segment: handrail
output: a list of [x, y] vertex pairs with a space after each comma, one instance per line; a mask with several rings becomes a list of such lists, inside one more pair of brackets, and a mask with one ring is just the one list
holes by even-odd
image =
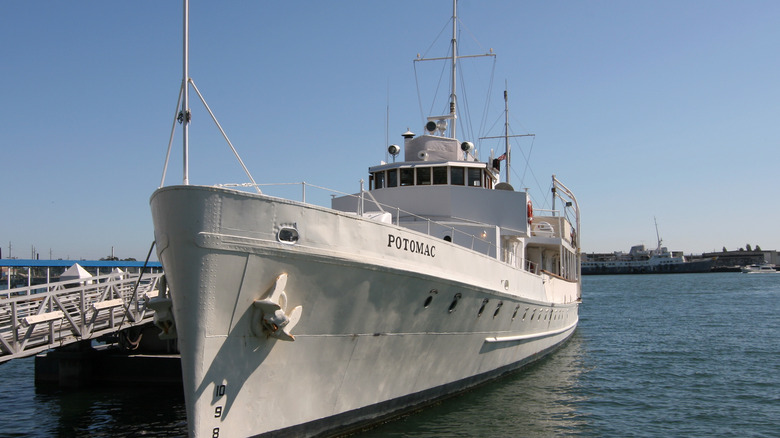
[[[389, 210], [393, 212], [393, 224], [400, 225], [402, 212], [404, 218], [417, 219], [428, 222], [426, 234], [430, 235], [431, 223], [445, 228], [449, 228], [453, 230], [452, 241], [455, 242], [455, 234], [462, 235], [461, 239], [471, 239], [471, 249], [474, 250], [474, 245], [476, 241], [484, 242], [488, 247], [484, 254], [491, 257], [491, 249], [494, 257], [498, 255], [498, 246], [493, 244], [477, 235], [468, 233], [454, 228], [451, 224], [437, 221], [413, 213], [388, 204], [384, 204], [377, 201], [370, 195], [370, 191], [363, 191], [371, 196], [372, 202], [384, 211]], [[360, 199], [360, 194], [347, 193], [305, 182], [298, 182], [296, 183], [271, 183], [255, 184], [249, 183], [223, 184], [217, 185], [217, 187], [232, 188], [245, 188], [259, 186], [267, 187], [270, 186], [287, 186], [300, 184], [303, 186], [302, 193], [302, 202], [307, 203], [306, 198], [306, 186], [326, 191], [338, 195]], [[485, 224], [464, 222], [457, 224], [461, 226], [471, 227], [488, 226]]]
[[162, 274], [145, 273], [141, 282], [137, 281], [140, 274], [112, 274], [4, 290], [0, 294], [0, 363], [11, 359], [29, 356], [48, 349], [87, 339], [93, 339], [123, 328], [147, 323], [152, 320], [153, 311], [147, 307], [149, 300], [158, 293], [157, 284]]
[[[261, 187], [302, 185], [302, 202], [306, 204], [306, 186], [327, 191], [332, 196], [336, 195], [357, 198], [358, 202], [358, 215], [360, 211], [360, 200], [363, 193], [371, 195], [372, 202], [384, 212], [392, 212], [393, 224], [400, 226], [402, 216], [406, 220], [418, 220], [427, 222], [425, 234], [431, 236], [431, 226], [434, 225], [450, 229], [452, 233], [452, 242], [456, 243], [456, 236], [459, 236], [457, 242], [461, 246], [492, 257], [499, 257], [499, 246], [477, 235], [457, 229], [452, 223], [437, 221], [399, 208], [391, 205], [378, 202], [372, 196], [369, 191], [364, 190], [361, 183], [361, 193], [357, 194], [343, 192], [305, 182], [295, 182], [291, 183], [271, 183], [255, 184], [251, 183], [223, 184], [217, 185], [217, 187], [232, 188], [248, 188], [253, 187], [257, 189]], [[451, 219], [461, 220], [456, 225], [462, 227], [492, 227], [492, 225], [484, 224], [456, 218]], [[535, 274], [539, 274], [538, 266], [528, 261], [522, 268]], [[475, 250], [476, 242], [481, 242], [488, 247], [483, 251]], [[569, 191], [556, 180], [557, 186], [563, 188], [565, 195], [571, 195]], [[562, 214], [557, 210], [538, 210], [552, 213], [555, 218], [555, 213]], [[462, 239], [471, 240], [470, 245], [461, 245]], [[563, 235], [557, 237], [563, 239]]]

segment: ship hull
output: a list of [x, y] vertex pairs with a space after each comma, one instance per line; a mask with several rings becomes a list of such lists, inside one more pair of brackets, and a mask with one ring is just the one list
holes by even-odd
[[[318, 436], [351, 429], [382, 420], [513, 371], [557, 348], [575, 331], [578, 320], [578, 283], [515, 269], [493, 258], [407, 229], [320, 207], [230, 190], [192, 186], [176, 186], [157, 190], [151, 200], [158, 256], [166, 272], [181, 357], [190, 436]], [[300, 319], [292, 330], [294, 342], [276, 338], [258, 324], [258, 303], [283, 285], [286, 311], [301, 306]], [[296, 230], [295, 242], [280, 240], [280, 230]]]

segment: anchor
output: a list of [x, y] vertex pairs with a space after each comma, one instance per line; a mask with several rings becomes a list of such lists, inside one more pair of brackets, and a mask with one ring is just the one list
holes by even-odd
[[154, 311], [154, 324], [163, 332], [158, 335], [160, 339], [177, 339], [177, 331], [172, 309], [173, 302], [168, 293], [167, 283], [165, 276], [161, 276], [158, 285], [159, 292], [158, 296], [149, 300], [146, 306]]
[[288, 275], [284, 273], [278, 276], [272, 288], [268, 292], [266, 298], [253, 301], [253, 313], [252, 330], [255, 335], [259, 337], [264, 334], [267, 338], [270, 337], [286, 341], [295, 341], [294, 337], [290, 332], [299, 321], [302, 313], [302, 306], [297, 306], [291, 310], [289, 314], [286, 311], [288, 301], [285, 289], [287, 283]]
[[154, 311], [154, 324], [163, 332], [158, 335], [160, 339], [177, 339], [177, 332], [172, 310], [172, 300], [169, 298], [154, 298], [148, 302], [147, 306]]

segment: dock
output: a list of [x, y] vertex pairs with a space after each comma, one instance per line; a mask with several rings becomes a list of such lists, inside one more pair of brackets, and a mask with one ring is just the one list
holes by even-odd
[[[160, 329], [155, 326], [153, 303], [167, 297], [161, 265], [156, 263], [108, 261], [84, 261], [0, 259], [0, 266], [7, 277], [2, 286], [10, 285], [12, 273], [22, 271], [28, 285], [0, 289], [0, 364], [15, 359], [36, 355], [36, 382], [58, 383], [62, 386], [79, 386], [89, 382], [113, 380], [110, 370], [120, 370], [119, 362], [125, 363], [128, 369], [147, 368], [173, 370], [165, 375], [158, 373], [144, 373], [144, 377], [172, 382], [180, 381], [178, 353], [174, 339], [159, 339]], [[35, 284], [32, 279], [34, 271], [45, 274], [48, 279], [56, 278], [60, 280]], [[164, 361], [172, 365], [159, 366]]]

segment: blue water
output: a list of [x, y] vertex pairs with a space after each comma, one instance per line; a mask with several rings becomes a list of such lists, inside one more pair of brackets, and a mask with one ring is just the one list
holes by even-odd
[[[580, 327], [570, 341], [553, 355], [508, 378], [448, 400], [427, 409], [354, 436], [359, 437], [474, 437], [547, 436], [696, 437], [729, 436], [780, 437], [780, 275], [749, 275], [736, 273], [585, 277]], [[64, 392], [36, 390], [33, 384], [33, 360], [23, 359], [0, 366], [0, 436], [178, 436], [186, 434], [186, 417], [180, 391], [163, 388], [111, 388]]]

